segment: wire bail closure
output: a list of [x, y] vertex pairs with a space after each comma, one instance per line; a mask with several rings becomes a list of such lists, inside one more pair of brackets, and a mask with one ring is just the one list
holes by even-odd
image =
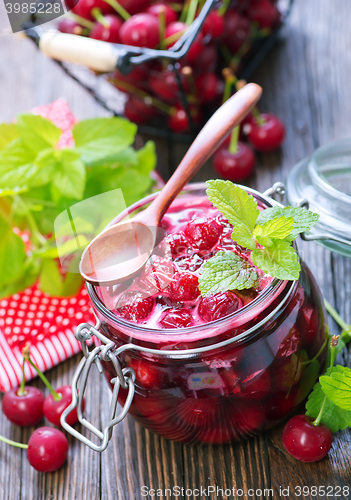
[[[81, 343], [84, 356], [81, 361], [73, 377], [72, 384], [72, 402], [64, 411], [61, 416], [61, 424], [64, 429], [76, 438], [95, 451], [101, 452], [105, 450], [112, 435], [113, 427], [124, 419], [128, 412], [134, 396], [135, 386], [135, 373], [133, 369], [129, 368], [121, 368], [120, 364], [116, 356], [112, 351], [114, 343], [109, 341], [97, 330], [100, 326], [99, 320], [94, 327], [86, 322], [78, 326], [75, 332], [75, 336]], [[98, 429], [87, 420], [83, 414], [83, 400], [89, 374], [93, 363], [95, 363], [100, 373], [104, 373], [101, 360], [105, 362], [112, 362], [117, 376], [110, 381], [113, 385], [113, 389], [109, 412], [109, 419], [102, 431]], [[96, 444], [68, 424], [67, 417], [75, 409], [77, 409], [78, 420], [85, 427], [100, 439], [100, 445]], [[118, 397], [120, 386], [124, 389], [128, 389], [128, 394], [122, 411], [116, 416], [117, 409]], [[91, 339], [94, 334], [104, 343], [89, 351], [87, 341]]]

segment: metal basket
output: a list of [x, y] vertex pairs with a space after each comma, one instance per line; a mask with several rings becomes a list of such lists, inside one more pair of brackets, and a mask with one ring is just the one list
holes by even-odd
[[[117, 44], [112, 44], [119, 52], [117, 69], [122, 73], [127, 74], [137, 65], [151, 60], [167, 58], [174, 71], [179, 87], [180, 100], [187, 113], [191, 132], [187, 134], [176, 133], [167, 128], [163, 122], [153, 125], [138, 125], [138, 132], [161, 138], [188, 143], [192, 142], [199, 128], [199, 124], [195, 125], [190, 113], [189, 103], [181, 82], [178, 60], [185, 56], [198, 33], [206, 17], [218, 0], [206, 0], [201, 12], [186, 32], [176, 43], [173, 47], [167, 50], [160, 50], [145, 48], [141, 48]], [[94, 98], [100, 104], [111, 113], [117, 116], [123, 116], [126, 94], [118, 90], [109, 82], [104, 74], [97, 74], [86, 67], [68, 63], [56, 61], [63, 71], [85, 88]], [[249, 52], [241, 59], [241, 67], [237, 74], [238, 78], [248, 80], [255, 70], [259, 66], [278, 39], [282, 28], [286, 22], [291, 10], [293, 0], [279, 0], [278, 3], [281, 14], [281, 22], [278, 28], [272, 31], [268, 36], [253, 41]], [[38, 44], [43, 29], [37, 27], [38, 21], [34, 14], [25, 26], [27, 36]], [[209, 105], [204, 109], [203, 123], [208, 119], [218, 106]]]

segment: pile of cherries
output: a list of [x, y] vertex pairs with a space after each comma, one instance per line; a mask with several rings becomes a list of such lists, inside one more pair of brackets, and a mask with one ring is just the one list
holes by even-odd
[[[194, 126], [201, 126], [203, 115], [210, 115], [224, 100], [225, 87], [222, 70], [228, 67], [236, 74], [240, 74], [243, 60], [252, 50], [253, 43], [270, 33], [280, 25], [281, 17], [274, 0], [224, 0], [210, 12], [187, 54], [177, 64], [180, 83], [168, 59], [154, 60], [137, 66], [126, 76], [117, 71], [108, 77], [112, 84], [128, 95], [124, 112], [126, 117], [137, 124], [154, 124], [164, 127], [166, 122], [169, 128], [176, 133], [186, 133], [191, 131], [190, 116]], [[155, 49], [170, 49], [183, 34], [201, 10], [205, 0], [78, 0], [64, 0], [74, 17], [63, 19], [58, 26], [62, 32], [85, 36], [109, 42]], [[274, 149], [280, 145], [280, 141], [266, 139], [267, 130], [275, 126], [269, 115], [263, 115], [259, 121], [252, 120], [252, 129], [248, 137], [257, 149], [264, 151]], [[184, 106], [183, 98], [185, 94], [189, 109]]]
[[[6, 417], [14, 424], [29, 427], [37, 425], [45, 418], [53, 425], [60, 426], [60, 418], [63, 412], [72, 402], [72, 388], [66, 385], [54, 390], [47, 379], [38, 369], [26, 354], [24, 360], [28, 359], [29, 363], [37, 370], [38, 374], [50, 391], [50, 395], [45, 397], [42, 391], [35, 387], [24, 385], [24, 378], [20, 387], [12, 389], [5, 394], [2, 400], [2, 410]], [[54, 427], [44, 426], [36, 429], [31, 435], [27, 445], [16, 443], [0, 436], [0, 440], [27, 450], [27, 455], [29, 462], [38, 472], [54, 472], [63, 465], [67, 458], [69, 445], [65, 434]], [[67, 417], [68, 424], [73, 425], [78, 422], [77, 410], [73, 410]]]

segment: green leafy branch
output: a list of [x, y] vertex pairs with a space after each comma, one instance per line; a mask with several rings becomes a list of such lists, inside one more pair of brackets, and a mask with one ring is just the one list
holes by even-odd
[[[79, 275], [64, 277], [59, 271], [58, 256], [71, 249], [67, 241], [64, 248], [57, 249], [54, 237], [54, 222], [58, 215], [80, 201], [121, 187], [126, 205], [133, 203], [149, 192], [154, 184], [149, 173], [156, 167], [156, 157], [154, 143], [150, 141], [141, 149], [137, 151], [132, 147], [137, 130], [135, 125], [124, 119], [115, 117], [91, 119], [80, 122], [73, 128], [74, 147], [58, 149], [57, 145], [62, 131], [47, 119], [31, 114], [18, 115], [15, 123], [0, 125], [0, 228], [2, 237], [0, 241], [0, 296], [7, 296], [32, 284], [39, 278], [42, 289], [54, 295], [73, 295], [82, 283]], [[89, 223], [90, 229], [83, 230], [83, 237], [88, 241], [97, 234], [96, 229], [107, 223], [105, 206], [93, 214], [95, 220], [85, 221], [85, 228]], [[30, 240], [27, 250], [20, 236], [13, 232], [13, 226], [29, 233]], [[109, 214], [111, 220], [117, 211]]]
[[[309, 230], [318, 221], [319, 215], [303, 208], [281, 207], [268, 208], [260, 212], [254, 197], [230, 181], [218, 180], [207, 181], [207, 194], [210, 201], [228, 220], [233, 227], [231, 238], [238, 244], [251, 251], [250, 259], [253, 265], [250, 270], [251, 280], [230, 283], [230, 286], [239, 285], [237, 289], [250, 288], [258, 276], [254, 280], [255, 266], [271, 276], [284, 280], [295, 280], [299, 279], [300, 267], [298, 257], [292, 245], [299, 233]], [[225, 267], [229, 257], [222, 252], [205, 263], [199, 282], [201, 291], [206, 294], [211, 290], [226, 291], [228, 281], [228, 267], [221, 273], [220, 261]], [[237, 260], [235, 268], [237, 273], [240, 266], [247, 268], [248, 264], [245, 259]]]

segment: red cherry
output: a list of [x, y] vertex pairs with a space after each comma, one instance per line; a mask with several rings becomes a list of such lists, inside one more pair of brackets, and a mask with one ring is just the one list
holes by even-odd
[[2, 408], [5, 415], [12, 423], [23, 426], [32, 426], [36, 425], [44, 418], [43, 407], [45, 397], [39, 389], [31, 386], [25, 386], [24, 391], [25, 391], [24, 395], [18, 395], [19, 389], [17, 388], [13, 389], [5, 393], [2, 402]]
[[118, 301], [116, 305], [116, 310], [122, 318], [126, 319], [130, 321], [139, 321], [145, 319], [152, 311], [154, 304], [153, 298], [146, 295], [142, 292], [127, 291], [119, 297]]
[[198, 277], [191, 273], [183, 272], [185, 273], [179, 273], [172, 282], [170, 288], [170, 298], [175, 301], [180, 301], [184, 302], [189, 301], [195, 301], [198, 296], [200, 295], [200, 291], [198, 287]]
[[150, 1], [151, 0], [119, 0], [119, 3], [129, 14], [133, 15], [138, 13], [142, 11], [149, 5]]
[[76, 14], [79, 15], [81, 15], [79, 10], [79, 6], [78, 4], [80, 3], [79, 0], [64, 0], [64, 1], [67, 11], [71, 11]]
[[200, 316], [205, 322], [209, 322], [214, 321], [230, 314], [241, 308], [243, 304], [239, 297], [232, 292], [227, 291], [229, 292], [219, 293], [209, 297], [204, 297], [201, 301], [198, 308], [198, 312]]
[[52, 472], [58, 470], [63, 465], [67, 458], [69, 445], [66, 436], [58, 429], [50, 427], [42, 427], [35, 430], [28, 441], [27, 455], [30, 465], [40, 472]]
[[163, 12], [164, 13], [166, 26], [173, 22], [177, 21], [177, 15], [176, 13], [170, 6], [163, 3], [156, 3], [146, 8], [146, 12], [158, 18], [162, 17], [161, 16]]
[[[148, 66], [145, 64], [140, 64], [142, 65], [135, 66], [131, 72], [126, 75], [124, 75], [118, 71], [113, 74], [113, 78], [120, 81], [129, 83], [134, 86], [138, 88], [143, 88], [148, 74]], [[120, 86], [112, 80], [112, 84], [119, 88], [123, 92], [127, 92], [123, 86]]]
[[133, 94], [128, 97], [128, 107], [133, 106], [133, 109], [146, 121], [150, 120], [158, 115], [158, 109], [153, 106], [152, 99], [147, 97], [143, 99]]
[[235, 11], [228, 11], [225, 16], [226, 29], [224, 41], [234, 55], [247, 40], [250, 33], [250, 29], [251, 25], [249, 20], [241, 15]]
[[160, 321], [160, 324], [165, 328], [181, 328], [186, 327], [190, 325], [193, 319], [193, 317], [190, 311], [183, 309], [169, 309]]
[[152, 72], [148, 78], [148, 82], [151, 89], [156, 95], [169, 102], [175, 102], [178, 98], [179, 88], [174, 72], [169, 70], [165, 70], [167, 71]]
[[301, 309], [297, 319], [297, 323], [301, 332], [303, 332], [303, 338], [301, 339], [304, 347], [308, 348], [313, 346], [319, 330], [319, 316], [317, 310], [311, 307], [307, 306]]
[[147, 389], [160, 388], [162, 384], [164, 378], [164, 374], [162, 370], [157, 368], [152, 364], [146, 361], [142, 360], [131, 359], [129, 366], [135, 371], [136, 377], [136, 383]]
[[138, 285], [141, 289], [141, 290], [149, 293], [150, 296], [158, 292], [165, 290], [171, 282], [173, 277], [175, 273], [175, 268], [172, 262], [160, 256], [154, 255], [147, 263], [144, 268], [139, 280]]
[[199, 75], [195, 80], [195, 84], [197, 91], [197, 95], [201, 102], [205, 103], [211, 101], [217, 97], [219, 93], [219, 80], [216, 74], [212, 72], [213, 73], [207, 73]]
[[196, 72], [205, 73], [213, 72], [216, 68], [218, 57], [217, 48], [214, 43], [209, 43], [204, 46], [203, 49], [197, 58], [192, 64], [192, 65]]
[[104, 26], [98, 22], [96, 22], [90, 34], [90, 38], [109, 42], [114, 43], [120, 43], [120, 37], [119, 32], [121, 27], [123, 23], [121, 19], [114, 15], [104, 15], [105, 20], [108, 25]]
[[255, 158], [254, 154], [248, 146], [241, 142], [237, 142], [237, 151], [234, 153], [230, 153], [227, 147], [222, 146], [218, 148], [213, 157], [214, 168], [219, 175], [234, 182], [238, 182], [250, 176], [254, 170], [255, 164]]
[[[182, 106], [177, 104], [168, 119], [168, 125], [171, 129], [173, 131], [177, 133], [186, 133], [190, 131], [190, 127], [187, 112]], [[201, 121], [201, 112], [199, 108], [190, 107], [190, 113], [191, 117], [195, 125]]]
[[298, 460], [305, 462], [313, 462], [318, 461], [325, 457], [331, 448], [333, 438], [332, 433], [326, 425], [322, 424], [317, 426], [313, 424], [313, 420], [311, 417], [304, 415], [297, 415], [290, 419], [284, 427], [282, 438], [283, 444], [288, 453]]
[[[185, 58], [186, 62], [190, 63], [195, 62], [197, 58], [198, 58], [202, 51], [204, 46], [202, 42], [203, 40], [203, 33], [199, 32], [192, 44]], [[177, 33], [182, 33], [186, 31], [188, 27], [185, 23], [178, 21], [172, 23], [168, 25], [165, 31], [165, 39], [172, 37]], [[175, 41], [167, 44], [167, 48], [171, 47], [177, 42]], [[180, 34], [179, 38], [182, 36]]]
[[95, 19], [92, 15], [91, 12], [94, 7], [100, 9], [103, 15], [113, 14], [115, 12], [113, 8], [107, 3], [103, 0], [79, 0], [77, 7], [79, 10], [79, 15], [91, 21], [95, 21]]
[[203, 24], [202, 30], [205, 36], [211, 36], [213, 40], [217, 40], [221, 38], [225, 31], [225, 22], [222, 16], [218, 12], [217, 10], [212, 10], [208, 15], [205, 20]]
[[[62, 396], [60, 400], [55, 401], [51, 394], [45, 399], [43, 409], [45, 417], [53, 424], [60, 427], [60, 419], [63, 412], [72, 402], [72, 390], [71, 386], [67, 385], [61, 387], [56, 390], [57, 393]], [[78, 422], [77, 410], [75, 408], [67, 417], [67, 422], [69, 425], [73, 425]], [[84, 411], [85, 404], [84, 399], [82, 407]]]
[[[275, 115], [267, 113], [262, 113], [259, 118], [259, 122], [255, 116], [251, 122], [244, 127], [244, 131], [247, 135], [247, 138], [257, 151], [267, 152], [272, 151], [280, 147], [285, 137], [285, 128], [283, 124]], [[260, 123], [261, 119], [263, 123]]]
[[124, 117], [128, 119], [130, 121], [138, 125], [142, 125], [148, 122], [148, 117], [144, 115], [140, 114], [138, 107], [136, 107], [133, 99], [132, 99], [130, 95], [128, 99], [125, 103], [124, 110]]
[[61, 19], [58, 25], [58, 28], [60, 32], [69, 34], [82, 35], [84, 28], [76, 22], [70, 19], [62, 18], [64, 19]]
[[276, 359], [289, 357], [300, 349], [301, 345], [301, 337], [299, 331], [295, 325], [288, 330], [285, 324], [270, 335], [267, 339], [268, 344], [269, 344]]
[[203, 217], [198, 217], [189, 222], [184, 229], [184, 233], [187, 238], [190, 242], [193, 247], [202, 250], [210, 250], [217, 243], [219, 238], [222, 234], [223, 228], [215, 219]]
[[247, 16], [253, 21], [257, 22], [261, 28], [273, 28], [278, 26], [280, 21], [280, 12], [271, 0], [255, 0], [251, 1], [249, 9], [247, 9]]
[[189, 242], [185, 237], [183, 233], [175, 233], [177, 234], [172, 234], [167, 236], [164, 241], [166, 246], [169, 246], [171, 253], [173, 259], [185, 253], [191, 248]]
[[140, 47], [156, 48], [159, 43], [159, 20], [153, 15], [146, 13], [141, 13], [133, 16], [126, 21], [124, 23], [120, 30], [120, 37], [123, 44]]

